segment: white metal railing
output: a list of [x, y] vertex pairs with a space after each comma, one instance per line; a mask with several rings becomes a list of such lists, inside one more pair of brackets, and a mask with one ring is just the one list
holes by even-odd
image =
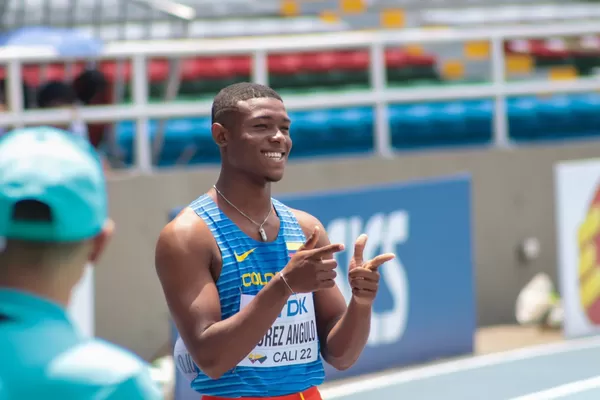
[[196, 17], [196, 13], [194, 9], [184, 4], [178, 3], [174, 1], [166, 0], [130, 0], [136, 3], [141, 4], [160, 11], [172, 17], [186, 21], [192, 21]]
[[[357, 105], [373, 105], [375, 109], [375, 147], [379, 155], [386, 157], [392, 156], [387, 107], [389, 103], [431, 100], [480, 98], [495, 98], [495, 106], [493, 124], [496, 146], [509, 147], [505, 100], [507, 96], [539, 93], [592, 91], [600, 89], [600, 79], [586, 78], [570, 81], [506, 82], [503, 42], [507, 39], [571, 36], [600, 33], [600, 23], [572, 23], [563, 25], [511, 26], [477, 29], [412, 30], [375, 32], [349, 32], [330, 34], [306, 35], [298, 37], [271, 37], [239, 39], [156, 41], [125, 42], [108, 44], [104, 52], [94, 59], [132, 59], [133, 105], [123, 105], [84, 107], [81, 111], [81, 118], [87, 121], [104, 122], [127, 120], [136, 120], [136, 136], [135, 153], [136, 165], [140, 172], [151, 172], [151, 146], [148, 133], [149, 118], [171, 118], [210, 114], [211, 102], [148, 104], [148, 80], [146, 70], [146, 59], [153, 57], [179, 57], [204, 55], [253, 54], [253, 81], [268, 85], [267, 53], [370, 47], [370, 76], [372, 89], [368, 93], [346, 94], [316, 94], [308, 96], [286, 96], [285, 102], [288, 109], [308, 109]], [[457, 42], [471, 40], [487, 40], [491, 42], [492, 80], [489, 84], [456, 86], [443, 88], [397, 89], [386, 87], [384, 48], [389, 45], [442, 42]], [[0, 115], [0, 126], [21, 126], [29, 124], [43, 124], [69, 121], [72, 115], [69, 110], [33, 110], [24, 112], [22, 105], [21, 63], [57, 61], [52, 52], [29, 54], [0, 52], [0, 63], [8, 63], [10, 111]], [[69, 62], [74, 60], [63, 58], [59, 61]]]

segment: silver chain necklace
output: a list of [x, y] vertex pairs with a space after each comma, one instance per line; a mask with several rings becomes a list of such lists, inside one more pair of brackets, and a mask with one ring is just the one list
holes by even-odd
[[263, 227], [265, 223], [266, 223], [272, 212], [273, 207], [270, 207], [269, 211], [264, 221], [260, 224], [256, 222], [251, 218], [243, 212], [231, 202], [217, 189], [216, 185], [213, 185], [213, 187], [218, 194], [231, 206], [235, 209], [243, 216], [258, 227], [258, 231], [263, 242], [266, 242], [268, 239], [267, 235]]

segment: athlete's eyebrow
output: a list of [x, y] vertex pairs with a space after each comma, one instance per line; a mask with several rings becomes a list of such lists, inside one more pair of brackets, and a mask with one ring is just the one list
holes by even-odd
[[[272, 116], [270, 115], [259, 115], [254, 117], [253, 116], [252, 120], [256, 120], [263, 119], [272, 120], [276, 119]], [[288, 117], [284, 117], [283, 120], [283, 122], [287, 123], [291, 123], [291, 121]]]

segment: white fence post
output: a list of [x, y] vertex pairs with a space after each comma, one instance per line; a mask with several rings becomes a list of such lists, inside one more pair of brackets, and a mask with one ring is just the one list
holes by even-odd
[[491, 42], [492, 80], [493, 84], [496, 89], [496, 94], [494, 98], [493, 131], [495, 145], [501, 148], [505, 148], [509, 147], [508, 117], [507, 110], [506, 97], [504, 90], [506, 86], [505, 65], [504, 40], [502, 37], [492, 37]]
[[391, 141], [389, 115], [389, 104], [386, 100], [384, 95], [387, 85], [387, 75], [385, 59], [385, 43], [378, 41], [372, 44], [370, 48], [370, 78], [371, 86], [375, 96], [374, 123], [374, 147], [377, 153], [383, 157], [389, 158], [393, 156]]
[[133, 93], [134, 106], [136, 111], [136, 124], [135, 147], [136, 151], [134, 156], [136, 167], [143, 173], [149, 173], [152, 169], [151, 142], [149, 132], [149, 119], [150, 115], [146, 112], [148, 103], [148, 76], [146, 64], [147, 60], [145, 54], [136, 54], [133, 56], [132, 69]]
[[14, 126], [16, 128], [22, 128], [24, 125], [20, 118], [23, 112], [24, 106], [24, 96], [22, 82], [22, 64], [20, 60], [15, 57], [8, 62], [8, 74], [9, 78], [7, 82], [7, 88], [4, 89], [8, 91], [8, 106], [11, 113], [16, 120]]

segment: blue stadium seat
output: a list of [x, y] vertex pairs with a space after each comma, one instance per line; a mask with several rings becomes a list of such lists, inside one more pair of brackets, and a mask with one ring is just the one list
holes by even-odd
[[492, 100], [484, 99], [486, 100], [475, 100], [463, 102], [466, 108], [465, 122], [466, 124], [466, 134], [465, 139], [466, 143], [480, 144], [492, 142], [493, 136], [493, 126], [494, 104]]
[[332, 111], [332, 118], [330, 121], [331, 129], [335, 135], [336, 145], [341, 152], [345, 150], [349, 152], [368, 152], [373, 150], [374, 140], [374, 122], [375, 118], [373, 109], [369, 107], [360, 107], [355, 108], [341, 109]]
[[116, 124], [115, 130], [116, 138], [116, 143], [119, 148], [122, 157], [123, 157], [121, 161], [128, 165], [131, 165], [133, 161], [133, 154], [135, 131], [135, 122], [129, 121], [123, 121]]
[[392, 146], [398, 149], [409, 149], [426, 145], [435, 134], [432, 124], [432, 120], [434, 115], [434, 109], [431, 105], [425, 104], [417, 105], [391, 105], [389, 108], [389, 115]]
[[320, 110], [318, 111], [305, 111], [289, 113], [292, 120], [291, 135], [293, 142], [293, 152], [294, 156], [308, 156], [322, 154], [329, 152], [334, 153], [338, 152], [335, 140], [337, 136], [332, 130], [329, 122], [333, 116], [330, 110]]
[[571, 110], [574, 119], [580, 127], [582, 136], [600, 135], [600, 93], [589, 93], [587, 94], [581, 94], [573, 95], [572, 98]]
[[438, 103], [433, 105], [432, 126], [434, 134], [430, 139], [438, 145], [444, 145], [461, 144], [468, 140], [466, 117], [467, 110], [463, 102], [450, 102], [448, 103]]
[[[189, 152], [189, 159], [184, 163], [211, 163], [219, 160], [219, 152], [211, 137], [210, 118], [187, 118], [169, 120], [165, 122], [165, 129], [164, 140], [160, 155], [159, 166], [168, 166], [176, 164], [182, 156]], [[125, 164], [133, 164], [135, 130], [136, 124], [131, 121], [123, 121], [117, 125], [117, 143], [123, 153]], [[158, 122], [154, 120], [149, 120], [150, 140], [155, 140]]]
[[579, 136], [581, 128], [577, 122], [573, 117], [572, 112], [572, 98], [568, 95], [556, 95], [546, 98], [539, 98], [537, 101], [537, 112], [540, 122], [540, 127], [539, 138], [548, 139], [552, 139], [565, 138], [573, 136]]
[[507, 108], [509, 133], [510, 138], [517, 141], [524, 140], [532, 140], [538, 138], [541, 131], [541, 125], [540, 118], [537, 112], [538, 101], [535, 97], [527, 96], [528, 97], [516, 98], [512, 98], [508, 100]]
[[[392, 144], [397, 149], [466, 145], [489, 143], [493, 136], [493, 125], [494, 101], [489, 99], [457, 101], [431, 103], [390, 105], [388, 110]], [[507, 108], [510, 139], [518, 141], [532, 141], [600, 135], [600, 93], [559, 95], [543, 98], [528, 96], [507, 99]], [[294, 142], [293, 157], [329, 156], [372, 151], [375, 115], [372, 107], [351, 107], [347, 108], [290, 112], [292, 123], [291, 135]], [[209, 117], [171, 120], [167, 122], [163, 148], [159, 165], [172, 165], [184, 158], [184, 164], [216, 163], [219, 159], [219, 150], [212, 140]], [[117, 140], [123, 151], [126, 163], [130, 164], [133, 158], [135, 123], [128, 121], [117, 124]], [[157, 123], [150, 120], [150, 137], [154, 139]]]
[[392, 143], [395, 148], [402, 149], [431, 146], [435, 147], [485, 143], [490, 141], [492, 137], [492, 118], [493, 106], [490, 101], [472, 101], [464, 102], [457, 101], [427, 104], [409, 105], [392, 105], [389, 111], [392, 136]]

